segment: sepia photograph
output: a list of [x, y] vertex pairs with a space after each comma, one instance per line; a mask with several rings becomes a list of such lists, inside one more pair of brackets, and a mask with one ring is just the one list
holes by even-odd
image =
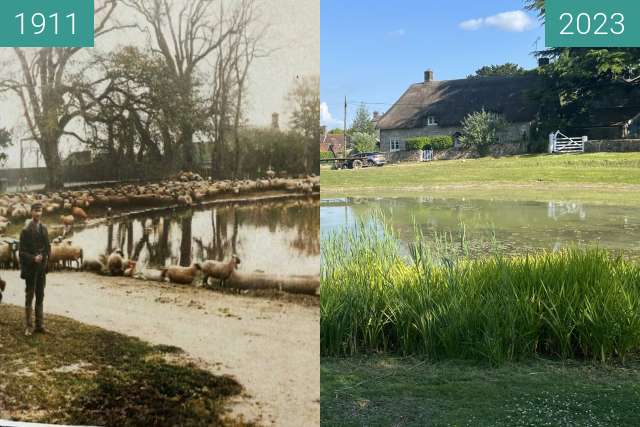
[[[93, 5], [93, 46], [26, 45], [0, 48], [0, 425], [185, 426], [319, 426], [320, 409], [319, 350], [320, 181], [317, 145], [320, 137], [319, 64], [320, 4], [312, 0], [94, 0]], [[80, 28], [75, 15], [36, 13], [25, 18], [25, 12], [15, 17], [34, 34]]]

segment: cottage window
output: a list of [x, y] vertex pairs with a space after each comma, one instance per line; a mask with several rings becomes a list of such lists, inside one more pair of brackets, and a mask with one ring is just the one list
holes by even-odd
[[400, 149], [400, 139], [396, 138], [394, 138], [390, 140], [390, 151], [399, 151]]
[[434, 116], [427, 116], [425, 119], [424, 124], [425, 122], [425, 126], [433, 126], [437, 125], [437, 123]]

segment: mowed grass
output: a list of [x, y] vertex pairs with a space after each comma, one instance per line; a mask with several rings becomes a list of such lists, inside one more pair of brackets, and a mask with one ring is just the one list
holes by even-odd
[[517, 257], [510, 257], [495, 253], [472, 259], [435, 246], [418, 233], [410, 248], [410, 259], [401, 255], [399, 243], [388, 228], [382, 230], [372, 222], [361, 222], [355, 229], [331, 234], [323, 240], [321, 271], [321, 351], [325, 357], [377, 353], [426, 356], [433, 360], [460, 358], [479, 360], [496, 365], [540, 356], [579, 360], [588, 359], [601, 362], [621, 361], [640, 353], [640, 265], [600, 249], [571, 248], [552, 253], [546, 252]]
[[[495, 158], [437, 161], [425, 163], [404, 163], [397, 165], [387, 165], [381, 168], [366, 168], [358, 170], [334, 170], [322, 169], [321, 174], [321, 185], [323, 197], [346, 194], [351, 196], [361, 194], [397, 195], [398, 191], [444, 193], [454, 196], [468, 196], [539, 200], [568, 197], [588, 201], [597, 200], [630, 203], [640, 203], [640, 153], [594, 153], [571, 155], [529, 155]], [[604, 188], [608, 193], [603, 193]]]
[[599, 426], [637, 426], [640, 409], [640, 367], [637, 362], [612, 366], [593, 365], [585, 362], [538, 360], [505, 365], [498, 368], [459, 360], [431, 362], [415, 358], [396, 358], [385, 356], [345, 358], [322, 358], [321, 363], [321, 423], [328, 426]]
[[1, 304], [0, 312], [0, 418], [22, 421], [82, 425], [123, 426], [243, 426], [242, 420], [233, 420], [228, 416], [226, 406], [228, 400], [242, 392], [242, 387], [234, 379], [224, 376], [216, 376], [196, 366], [183, 356], [179, 348], [168, 346], [152, 346], [140, 340], [86, 325], [59, 316], [47, 316], [47, 324], [50, 334], [27, 337], [23, 335], [23, 308]]

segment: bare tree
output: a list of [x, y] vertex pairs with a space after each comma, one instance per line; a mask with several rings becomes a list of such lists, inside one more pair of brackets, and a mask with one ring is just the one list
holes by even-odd
[[229, 13], [225, 8], [223, 1], [217, 2], [210, 0], [197, 0], [177, 2], [166, 0], [122, 0], [141, 14], [148, 24], [153, 52], [159, 53], [165, 61], [169, 75], [179, 94], [175, 102], [175, 108], [178, 118], [183, 159], [183, 166], [188, 169], [193, 168], [193, 136], [202, 126], [202, 116], [205, 111], [199, 101], [196, 88], [200, 83], [198, 77], [198, 67], [207, 58], [230, 36], [237, 33], [248, 25], [246, 9], [251, 5], [253, 0], [241, 0], [233, 3], [234, 7]]
[[[233, 175], [237, 176], [239, 172], [241, 151], [239, 131], [242, 124], [249, 71], [255, 59], [268, 56], [273, 50], [267, 50], [262, 47], [262, 42], [269, 29], [268, 25], [253, 28], [249, 25], [245, 25], [219, 45], [216, 54], [216, 59], [214, 68], [210, 112], [212, 123], [216, 162], [219, 173], [223, 170], [223, 165], [230, 164]], [[259, 12], [253, 3], [247, 3], [246, 7], [242, 9], [243, 16], [241, 20], [247, 24], [256, 23], [256, 16]], [[223, 155], [229, 131], [233, 139], [233, 157], [232, 162], [227, 162]]]
[[[47, 189], [57, 189], [63, 186], [61, 162], [59, 151], [59, 143], [62, 136], [66, 134], [78, 137], [75, 133], [67, 131], [67, 125], [82, 113], [77, 99], [87, 88], [99, 85], [103, 80], [87, 83], [83, 78], [84, 72], [72, 72], [72, 60], [82, 49], [78, 47], [56, 48], [50, 47], [33, 49], [13, 48], [19, 63], [21, 77], [13, 79], [8, 78], [0, 82], [0, 91], [13, 91], [20, 99], [28, 129], [33, 139], [37, 142], [45, 160], [48, 173]], [[118, 0], [103, 0], [95, 9], [95, 39], [125, 26], [111, 25], [111, 19], [117, 6]]]

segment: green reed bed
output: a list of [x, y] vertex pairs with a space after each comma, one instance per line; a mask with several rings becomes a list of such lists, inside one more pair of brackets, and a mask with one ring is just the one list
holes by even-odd
[[325, 236], [322, 244], [321, 291], [321, 348], [324, 356], [334, 356], [376, 352], [426, 356], [434, 359], [461, 358], [486, 360], [496, 364], [538, 355], [566, 358], [585, 358], [603, 361], [624, 358], [640, 349], [640, 267], [635, 263], [596, 248], [571, 248], [551, 253], [545, 252], [519, 257], [510, 257], [489, 252], [483, 257], [472, 259], [466, 256], [452, 255], [451, 245], [464, 243], [439, 238], [429, 240], [417, 234], [408, 256], [403, 256], [400, 244], [388, 229], [363, 222], [354, 229]]

